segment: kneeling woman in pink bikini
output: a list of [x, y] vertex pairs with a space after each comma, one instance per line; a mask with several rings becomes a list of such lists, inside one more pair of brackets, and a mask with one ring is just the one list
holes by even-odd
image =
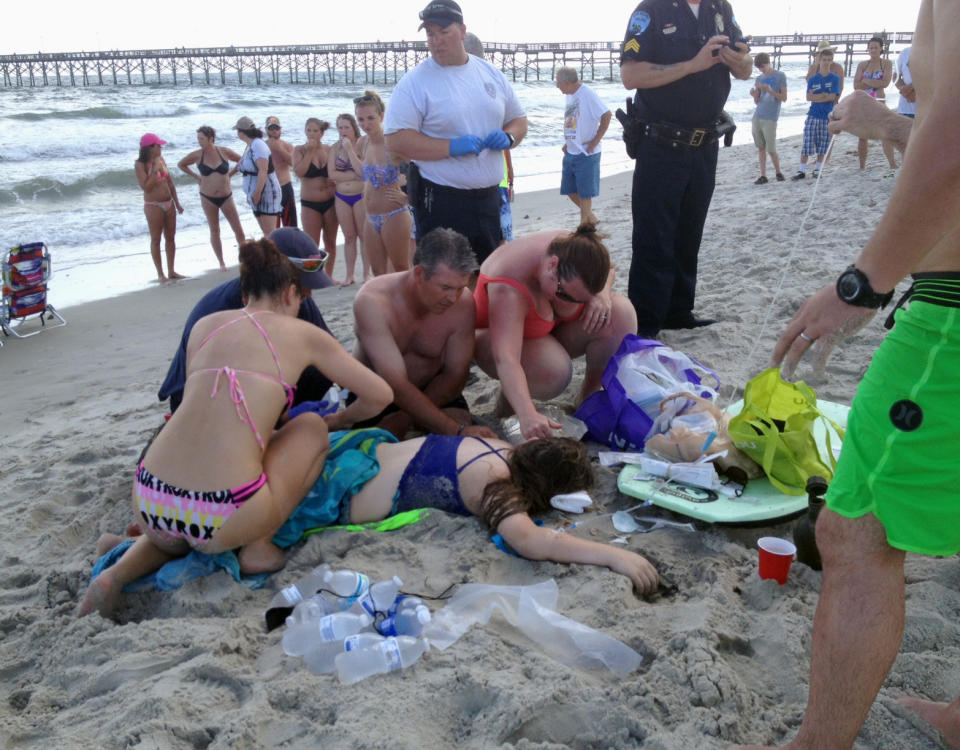
[[[135, 166], [135, 172], [139, 183], [144, 193], [144, 210], [150, 233], [151, 256], [160, 282], [165, 282], [169, 279], [185, 278], [174, 270], [176, 218], [177, 212], [183, 213], [184, 209], [179, 201], [175, 185], [161, 154], [161, 147], [167, 143], [152, 133], [145, 133], [140, 140], [140, 151]], [[160, 252], [160, 243], [161, 235], [164, 240], [168, 274], [164, 275]]]
[[[241, 290], [246, 307], [212, 314], [195, 323], [187, 348], [187, 378], [182, 404], [152, 442], [136, 470], [132, 496], [134, 513], [144, 532], [113, 567], [100, 575], [91, 585], [78, 613], [82, 616], [96, 609], [109, 615], [122, 586], [195, 549], [212, 555], [239, 548], [240, 570], [249, 574], [279, 569], [284, 563], [283, 553], [270, 540], [317, 479], [329, 448], [328, 432], [376, 415], [392, 401], [392, 391], [384, 380], [358, 362], [327, 332], [296, 318], [303, 294], [297, 267], [267, 239], [244, 244], [240, 250]], [[292, 390], [302, 371], [310, 365], [359, 396], [345, 411], [323, 418], [311, 412], [273, 429], [292, 402]], [[295, 259], [306, 269], [311, 259]]]

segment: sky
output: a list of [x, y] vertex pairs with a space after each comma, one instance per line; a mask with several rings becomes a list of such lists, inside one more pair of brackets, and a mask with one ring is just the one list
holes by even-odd
[[[418, 13], [427, 0], [360, 0], [356, 2], [282, 2], [272, 6], [263, 0], [234, 0], [228, 4], [190, 0], [171, 0], [149, 5], [122, 0], [95, 0], [88, 4], [62, 0], [46, 0], [41, 21], [30, 2], [9, 2], [0, 14], [0, 54], [114, 49], [331, 43], [423, 39], [423, 32], [418, 32]], [[609, 0], [558, 4], [520, 0], [460, 0], [467, 28], [483, 40], [507, 42], [620, 41], [635, 3]], [[869, 4], [869, 14], [864, 14], [864, 4], [831, 0], [732, 0], [736, 17], [745, 34], [762, 35], [801, 33], [823, 35], [840, 32], [913, 31], [920, 0], [877, 0]], [[290, 8], [310, 8], [292, 13]]]

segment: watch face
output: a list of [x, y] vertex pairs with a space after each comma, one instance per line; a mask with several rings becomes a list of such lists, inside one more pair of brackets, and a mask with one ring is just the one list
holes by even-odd
[[837, 286], [838, 296], [844, 301], [849, 301], [857, 298], [861, 290], [861, 285], [857, 275], [853, 272], [848, 271], [842, 274], [837, 281]]

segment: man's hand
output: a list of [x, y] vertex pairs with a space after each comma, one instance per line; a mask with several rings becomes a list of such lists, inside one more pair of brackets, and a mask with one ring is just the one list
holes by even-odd
[[451, 139], [449, 143], [449, 156], [454, 157], [470, 154], [478, 155], [484, 147], [481, 140], [478, 136], [467, 134]]
[[899, 88], [900, 94], [905, 100], [911, 103], [916, 103], [916, 93], [913, 84], [905, 84]]
[[[721, 56], [723, 48], [725, 48], [729, 41], [728, 37], [724, 35], [718, 35], [710, 38], [697, 54], [690, 62], [691, 68], [691, 72], [698, 72], [709, 68], [723, 61]], [[730, 54], [736, 54], [731, 49]]]
[[729, 68], [736, 78], [747, 79], [752, 71], [752, 58], [749, 58], [749, 48], [744, 42], [738, 42], [734, 44], [737, 49], [733, 49], [726, 45], [720, 47], [717, 59]]
[[481, 149], [504, 150], [510, 148], [510, 137], [502, 130], [498, 129], [492, 131], [485, 137], [481, 143]]
[[822, 369], [834, 347], [857, 332], [874, 317], [876, 310], [846, 304], [837, 295], [835, 285], [831, 284], [823, 288], [807, 300], [793, 318], [776, 344], [770, 366], [777, 367], [783, 362], [783, 377], [787, 379], [792, 377], [798, 363], [807, 350], [817, 343], [816, 370]]
[[835, 135], [844, 132], [848, 132], [860, 138], [870, 140], [880, 140], [887, 136], [884, 126], [883, 115], [888, 112], [884, 104], [876, 100], [864, 91], [860, 90], [854, 92], [840, 101], [832, 111], [828, 127], [830, 133]]

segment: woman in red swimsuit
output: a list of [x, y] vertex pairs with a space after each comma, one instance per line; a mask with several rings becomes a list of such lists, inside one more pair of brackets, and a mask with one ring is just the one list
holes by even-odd
[[[187, 378], [182, 403], [150, 445], [136, 469], [132, 499], [135, 516], [144, 532], [113, 567], [94, 580], [77, 614], [84, 615], [95, 609], [109, 615], [122, 586], [195, 549], [211, 555], [238, 548], [240, 569], [247, 574], [276, 570], [284, 565], [284, 554], [270, 540], [315, 482], [329, 450], [328, 429], [340, 429], [377, 414], [393, 400], [388, 384], [350, 355], [329, 333], [296, 317], [303, 295], [310, 292], [301, 285], [297, 267], [268, 239], [244, 244], [240, 250], [240, 279], [245, 308], [210, 314], [197, 322], [190, 335], [187, 351]], [[310, 412], [273, 429], [292, 402], [292, 389], [304, 369], [310, 365], [359, 396], [349, 407], [325, 418]], [[323, 264], [310, 259], [296, 259], [304, 271], [319, 270]]]
[[475, 293], [477, 312], [475, 360], [487, 374], [501, 381], [501, 392], [496, 414], [502, 417], [516, 412], [525, 439], [549, 437], [561, 426], [538, 412], [533, 400], [550, 400], [564, 391], [572, 379], [574, 359], [584, 355], [586, 368], [577, 403], [601, 387], [601, 374], [625, 335], [637, 331], [636, 312], [627, 298], [612, 291], [615, 274], [606, 248], [593, 224], [583, 224], [574, 232], [562, 230], [543, 231], [500, 246], [482, 263]]

